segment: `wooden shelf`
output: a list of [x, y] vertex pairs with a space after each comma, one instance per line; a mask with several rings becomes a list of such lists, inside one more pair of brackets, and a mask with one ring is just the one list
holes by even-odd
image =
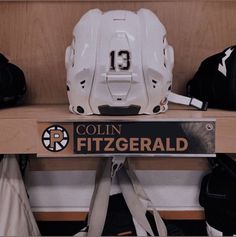
[[156, 115], [146, 115], [124, 116], [96, 116], [98, 115], [82, 116], [76, 115], [69, 112], [68, 105], [48, 105], [30, 105], [1, 109], [0, 112], [0, 119], [29, 119], [39, 121], [58, 121], [56, 122], [78, 121], [105, 120], [118, 120], [123, 121], [130, 120], [135, 121], [150, 120], [154, 121], [159, 119], [176, 118], [182, 119], [191, 118], [195, 119], [210, 118], [231, 118], [236, 119], [236, 111], [229, 111], [214, 109], [209, 109], [206, 111], [200, 111], [191, 107], [172, 104], [170, 104], [168, 111], [164, 113]]
[[[194, 171], [200, 170], [204, 171], [209, 170], [208, 159], [200, 157], [196, 158], [177, 158], [179, 159], [173, 158], [158, 158], [158, 159], [147, 157], [143, 158], [139, 157], [140, 158], [131, 158], [132, 165], [135, 170], [182, 170], [180, 171], [187, 170], [196, 170]], [[94, 158], [81, 158], [77, 159], [71, 158], [64, 159], [64, 158], [42, 158], [38, 159], [30, 159], [30, 171], [60, 171], [65, 170], [69, 171], [78, 170], [96, 170], [100, 159]]]
[[[34, 215], [37, 221], [85, 221], [88, 213], [86, 212], [34, 212]], [[205, 219], [204, 212], [204, 211], [197, 210], [195, 211], [186, 210], [184, 211], [159, 211], [161, 217], [167, 220], [201, 220]]]
[[125, 121], [123, 120], [132, 121], [156, 121], [166, 119], [203, 119], [212, 118], [216, 119], [216, 153], [236, 153], [236, 112], [211, 109], [207, 111], [200, 111], [182, 106], [172, 106], [165, 114], [146, 116], [148, 115], [130, 116], [123, 117], [119, 116], [80, 116], [72, 114], [68, 111], [68, 105], [30, 105], [28, 106], [21, 106], [13, 108], [2, 109], [0, 112], [0, 129], [1, 133], [0, 142], [0, 153], [5, 154], [37, 154], [37, 141], [38, 137], [37, 130], [37, 126], [38, 122], [64, 122], [87, 121], [100, 121], [113, 120]]

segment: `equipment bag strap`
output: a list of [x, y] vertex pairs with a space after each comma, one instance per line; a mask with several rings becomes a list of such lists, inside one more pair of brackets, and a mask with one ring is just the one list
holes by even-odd
[[134, 218], [149, 235], [154, 236], [154, 234], [150, 225], [145, 215], [146, 213], [146, 209], [134, 191], [130, 180], [124, 168], [123, 166], [117, 174], [119, 184], [123, 195], [127, 205], [131, 213]]
[[94, 190], [92, 196], [90, 203], [88, 219], [86, 227], [81, 230], [81, 231], [74, 235], [74, 237], [85, 236], [101, 236], [103, 231], [104, 226], [107, 214], [110, 193], [112, 181], [112, 179], [120, 168], [125, 159], [123, 158], [112, 159], [108, 158], [101, 159], [101, 161], [96, 171], [95, 184]]
[[90, 211], [88, 219], [88, 232], [87, 236], [101, 236], [106, 218], [108, 208], [109, 198], [111, 186], [111, 164], [112, 160], [110, 159], [104, 159], [101, 165], [97, 170], [95, 182], [95, 188], [92, 197], [90, 205]]
[[[107, 158], [102, 161], [100, 166], [97, 170], [95, 182], [95, 186], [90, 205], [90, 213], [88, 219], [88, 232], [86, 236], [100, 236], [102, 235], [107, 213], [112, 179], [116, 174], [125, 200], [127, 205], [130, 211], [134, 218], [143, 229], [150, 235], [154, 236], [152, 229], [146, 217], [147, 205], [145, 205], [141, 202], [140, 198], [148, 202], [149, 202], [149, 207], [152, 206], [153, 208], [154, 218], [156, 222], [158, 232], [160, 236], [167, 236], [167, 233], [165, 225], [158, 213], [153, 206], [151, 202], [138, 180], [133, 170], [129, 166], [125, 167], [121, 165], [126, 160], [121, 157], [118, 161], [118, 165], [114, 173], [114, 164], [117, 165], [117, 162], [113, 163], [112, 159]], [[80, 232], [74, 236], [84, 236], [86, 235]], [[85, 229], [81, 231], [87, 231]], [[128, 173], [127, 168], [129, 171]]]
[[168, 96], [168, 101], [175, 103], [184, 105], [188, 105], [196, 108], [200, 110], [206, 111], [209, 103], [201, 101], [195, 98], [188, 97], [176, 94], [177, 93], [170, 92]]
[[156, 209], [153, 203], [149, 197], [148, 196], [140, 182], [135, 173], [130, 163], [130, 159], [127, 159], [126, 166], [126, 171], [131, 181], [131, 183], [135, 192], [139, 198], [139, 199], [143, 201], [144, 202], [141, 202], [146, 204], [146, 209], [151, 209], [153, 213], [154, 217], [154, 218], [159, 235], [160, 236], [167, 236], [167, 230], [165, 225], [162, 219]]

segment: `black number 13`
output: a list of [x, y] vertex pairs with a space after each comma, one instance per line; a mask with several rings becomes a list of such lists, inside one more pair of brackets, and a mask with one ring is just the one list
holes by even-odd
[[[117, 55], [115, 51], [111, 51], [110, 56], [110, 70], [115, 71], [117, 67], [121, 70], [129, 70], [130, 68], [130, 52], [126, 50], [123, 50], [119, 51]], [[115, 65], [116, 63], [116, 56], [120, 58], [122, 59], [122, 63], [117, 64], [118, 65]]]

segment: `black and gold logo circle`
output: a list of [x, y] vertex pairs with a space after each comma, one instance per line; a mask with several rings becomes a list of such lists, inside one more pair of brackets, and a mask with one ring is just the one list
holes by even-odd
[[54, 126], [51, 126], [46, 129], [45, 130], [42, 135], [42, 142], [44, 147], [48, 150], [52, 152], [59, 152], [66, 148], [69, 142], [69, 135], [65, 128], [61, 127], [63, 126], [56, 125], [52, 125]]

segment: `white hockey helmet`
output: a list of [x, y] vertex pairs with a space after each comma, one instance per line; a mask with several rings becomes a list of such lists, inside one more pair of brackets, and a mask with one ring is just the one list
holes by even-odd
[[[176, 100], [181, 103], [190, 104], [196, 102], [189, 98], [183, 97], [170, 93], [172, 81], [172, 71], [174, 63], [174, 54], [173, 49], [168, 43], [166, 37], [166, 30], [156, 15], [149, 10], [145, 9], [141, 9], [136, 13], [124, 10], [116, 10], [103, 13], [99, 9], [94, 9], [87, 12], [80, 20], [74, 28], [72, 44], [66, 50], [65, 62], [67, 71], [67, 89], [71, 112], [86, 115], [93, 114], [116, 115], [143, 114], [156, 114], [166, 111], [168, 107], [168, 100]], [[199, 102], [197, 102], [196, 107], [198, 107]]]

